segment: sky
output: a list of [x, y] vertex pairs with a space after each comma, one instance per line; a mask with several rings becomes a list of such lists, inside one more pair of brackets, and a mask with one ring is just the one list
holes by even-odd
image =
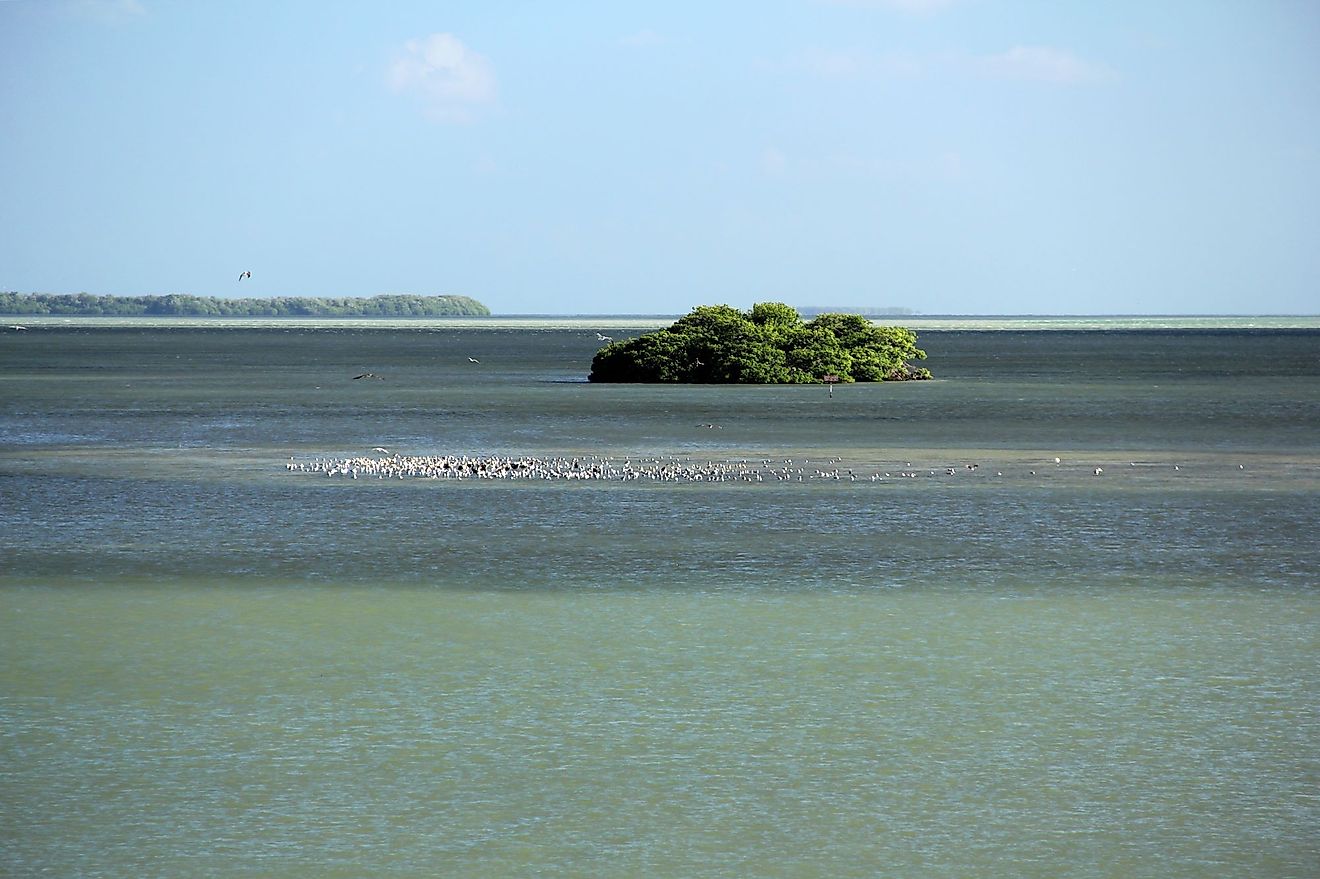
[[617, 2], [242, 0], [0, 0], [0, 291], [221, 296], [366, 296], [388, 293], [471, 295], [499, 314], [680, 314], [704, 304], [909, 308], [924, 314], [1320, 314], [1320, 4], [1310, 0], [800, 0]]

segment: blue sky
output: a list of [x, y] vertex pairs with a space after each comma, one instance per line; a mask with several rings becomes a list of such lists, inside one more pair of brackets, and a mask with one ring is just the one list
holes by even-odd
[[905, 306], [927, 314], [1320, 313], [1320, 4], [1306, 0], [1027, 2], [980, 0], [788, 0], [641, 3], [66, 0], [0, 0], [0, 289], [27, 292], [347, 296], [390, 292], [470, 294], [501, 314], [682, 313], [699, 304], [781, 301], [796, 305]]

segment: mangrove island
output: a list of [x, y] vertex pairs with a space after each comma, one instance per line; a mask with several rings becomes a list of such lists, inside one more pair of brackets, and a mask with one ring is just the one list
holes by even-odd
[[874, 382], [931, 378], [928, 370], [913, 366], [912, 361], [926, 359], [926, 352], [916, 347], [916, 334], [905, 327], [875, 325], [858, 314], [823, 313], [806, 323], [795, 309], [782, 303], [757, 303], [746, 313], [726, 305], [698, 307], [665, 329], [605, 345], [594, 355], [589, 381], [602, 382], [762, 384], [805, 384], [829, 382]]

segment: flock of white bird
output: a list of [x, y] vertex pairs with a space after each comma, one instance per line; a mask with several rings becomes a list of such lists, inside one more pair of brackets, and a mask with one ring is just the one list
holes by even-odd
[[[838, 456], [819, 460], [784, 458], [727, 458], [721, 460], [671, 456], [604, 456], [403, 455], [376, 446], [371, 454], [347, 457], [288, 458], [286, 471], [356, 479], [521, 480], [569, 480], [626, 482], [697, 483], [869, 482], [977, 474], [981, 466], [976, 463], [936, 468], [914, 467], [909, 461], [903, 468], [891, 470], [846, 467]], [[1095, 477], [1105, 473], [1102, 467], [1093, 467]], [[1003, 477], [1003, 470], [995, 470], [994, 477]], [[1063, 464], [1055, 459], [1056, 468]]]
[[748, 482], [858, 479], [853, 471], [840, 468], [836, 457], [817, 467], [804, 460], [799, 466], [791, 458], [780, 461], [739, 459], [713, 460], [658, 456], [616, 457], [592, 455], [570, 456], [434, 455], [426, 456], [393, 454], [379, 446], [368, 456], [314, 458], [301, 461], [291, 457], [285, 466], [288, 471], [351, 478], [400, 479], [573, 480], [628, 482]]

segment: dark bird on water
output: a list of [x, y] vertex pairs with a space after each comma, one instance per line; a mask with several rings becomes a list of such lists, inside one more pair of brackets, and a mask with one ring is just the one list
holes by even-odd
[[244, 271], [239, 274], [238, 278], [239, 282], [246, 278], [251, 279], [251, 271]]

